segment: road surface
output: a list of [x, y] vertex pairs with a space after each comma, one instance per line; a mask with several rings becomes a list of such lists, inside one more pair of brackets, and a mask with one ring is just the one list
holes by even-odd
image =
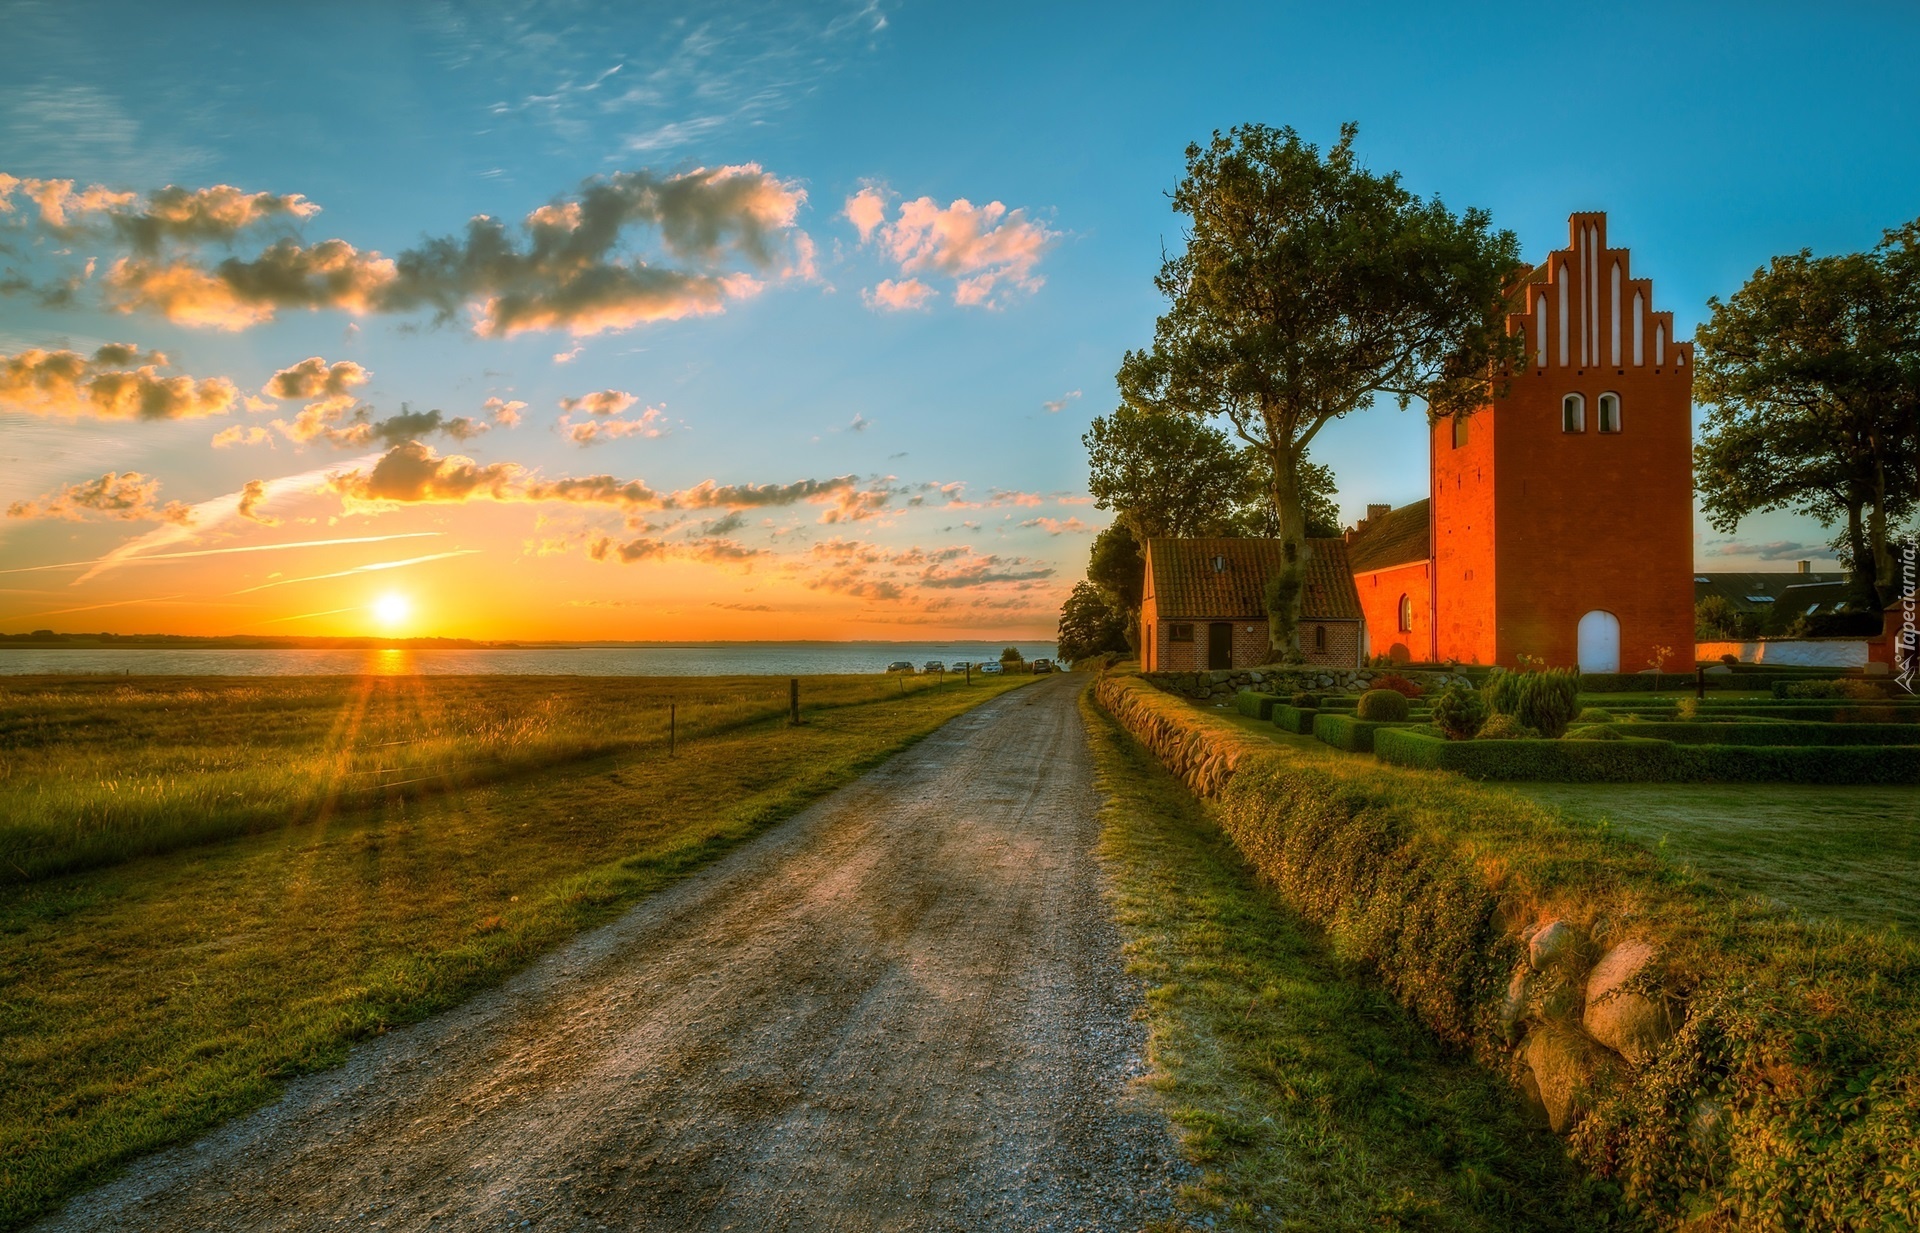
[[1032, 1230], [1129, 1229], [1169, 1216], [1182, 1168], [1167, 1123], [1138, 1088], [1144, 1039], [1093, 853], [1098, 799], [1072, 677], [1055, 677], [985, 704], [701, 874], [649, 900], [461, 1008], [362, 1045], [342, 1068], [294, 1082], [282, 1100], [193, 1144], [142, 1160], [117, 1182], [76, 1200], [45, 1229]]

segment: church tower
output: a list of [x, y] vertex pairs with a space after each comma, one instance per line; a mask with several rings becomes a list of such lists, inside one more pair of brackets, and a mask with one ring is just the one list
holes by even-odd
[[1431, 432], [1430, 594], [1420, 606], [1433, 614], [1430, 647], [1411, 648], [1415, 655], [1514, 667], [1520, 654], [1590, 672], [1642, 670], [1660, 646], [1670, 647], [1669, 668], [1690, 669], [1694, 646], [1691, 445], [1692, 343], [1675, 340], [1671, 313], [1655, 311], [1651, 282], [1633, 275], [1627, 249], [1608, 246], [1605, 213], [1572, 214], [1569, 245], [1523, 276], [1507, 326], [1525, 341], [1522, 364], [1509, 374], [1507, 392], [1468, 418], [1438, 423]]

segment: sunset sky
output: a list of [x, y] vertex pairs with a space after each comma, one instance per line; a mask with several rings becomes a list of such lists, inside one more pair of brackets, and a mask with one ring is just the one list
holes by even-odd
[[[1181, 241], [1168, 201], [1188, 142], [1240, 121], [1291, 124], [1322, 145], [1356, 119], [1364, 159], [1457, 208], [1484, 206], [1534, 254], [1565, 243], [1568, 212], [1600, 208], [1684, 333], [1771, 254], [1860, 250], [1920, 211], [1920, 100], [1909, 61], [1920, 27], [1913, 5], [1489, 6], [1471, 20], [1434, 5], [449, 4], [264, 6], [8, 3], [0, 104], [0, 630], [658, 639], [1047, 637], [1104, 514], [1089, 503], [1080, 434], [1112, 405], [1121, 351], [1151, 341], [1160, 251]], [[1425, 437], [1418, 415], [1381, 406], [1322, 433], [1314, 456], [1335, 468], [1343, 514], [1426, 495]], [[1755, 519], [1731, 539], [1699, 527], [1703, 568], [1783, 568], [1825, 552], [1826, 530], [1787, 515]]]

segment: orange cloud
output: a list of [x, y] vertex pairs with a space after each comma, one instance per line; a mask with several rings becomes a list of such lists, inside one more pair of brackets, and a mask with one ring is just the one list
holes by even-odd
[[565, 412], [584, 411], [589, 415], [604, 416], [618, 415], [639, 401], [634, 395], [623, 391], [608, 389], [578, 397], [561, 399], [559, 404]]
[[523, 412], [528, 405], [523, 401], [515, 400], [503, 400], [497, 397], [488, 397], [484, 403], [484, 409], [496, 424], [507, 427], [517, 426], [521, 421]]
[[265, 480], [255, 479], [246, 482], [239, 495], [237, 509], [239, 516], [266, 526], [279, 526], [279, 519], [260, 513], [258, 508], [268, 496], [268, 488]]
[[142, 351], [133, 344], [114, 343], [100, 347], [91, 358], [70, 350], [48, 351], [35, 349], [0, 358], [0, 409], [52, 416], [151, 420], [193, 418], [224, 414], [239, 400], [239, 390], [226, 378], [162, 377], [157, 370], [169, 363], [164, 353]]
[[375, 253], [362, 253], [344, 241], [333, 238], [306, 248], [291, 240], [278, 241], [252, 260], [228, 258], [208, 272], [185, 258], [169, 262], [128, 257], [117, 260], [107, 275], [108, 305], [121, 312], [154, 311], [179, 324], [237, 330], [271, 320], [283, 308], [338, 309], [362, 315], [382, 310], [396, 279], [395, 263]]
[[882, 311], [904, 311], [922, 308], [937, 295], [933, 288], [918, 279], [907, 279], [903, 281], [883, 279], [876, 285], [861, 292], [863, 302], [870, 308]]
[[256, 426], [234, 425], [220, 431], [211, 439], [212, 448], [222, 449], [238, 445], [253, 445], [270, 443], [273, 437], [266, 429]]
[[1039, 517], [1023, 521], [1019, 525], [1023, 528], [1037, 528], [1046, 530], [1050, 535], [1055, 536], [1067, 533], [1090, 533], [1096, 529], [1076, 517], [1070, 517], [1064, 520], [1047, 517]]
[[10, 213], [15, 210], [10, 198], [16, 189], [38, 206], [43, 224], [58, 231], [69, 225], [69, 214], [104, 213], [137, 200], [138, 193], [115, 192], [97, 184], [75, 192], [73, 180], [22, 178], [0, 174], [0, 212]]
[[368, 382], [372, 374], [362, 366], [352, 361], [338, 361], [330, 365], [320, 356], [312, 356], [286, 368], [277, 371], [264, 387], [265, 392], [274, 397], [295, 400], [353, 397], [352, 390]]
[[16, 501], [7, 508], [9, 518], [38, 519], [54, 518], [81, 520], [95, 514], [127, 521], [159, 521], [183, 525], [191, 521], [191, 508], [180, 502], [170, 502], [163, 506], [155, 505], [160, 481], [137, 472], [118, 473], [109, 472], [93, 480], [67, 485], [34, 501]]
[[[1013, 293], [1035, 293], [1045, 281], [1034, 272], [1041, 258], [1058, 235], [1020, 209], [1011, 210], [998, 200], [978, 206], [961, 197], [943, 207], [927, 196], [904, 203], [891, 223], [886, 221], [888, 195], [881, 188], [869, 187], [847, 199], [845, 213], [859, 231], [862, 243], [874, 243], [908, 275], [937, 274], [955, 279], [954, 302], [964, 306], [1000, 307]], [[917, 305], [932, 293], [901, 292], [918, 279], [903, 284], [886, 281], [867, 292], [869, 304], [894, 308]], [[917, 296], [910, 305], [897, 304], [904, 294]]]
[[611, 440], [634, 436], [652, 439], [666, 435], [669, 430], [666, 426], [662, 409], [650, 406], [638, 419], [628, 420], [615, 419], [593, 420], [581, 423], [562, 423], [570, 440], [576, 444], [585, 447]]

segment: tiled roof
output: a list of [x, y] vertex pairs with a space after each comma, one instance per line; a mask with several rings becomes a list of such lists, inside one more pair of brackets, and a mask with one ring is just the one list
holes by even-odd
[[1804, 612], [1811, 603], [1830, 603], [1843, 597], [1847, 575], [1843, 572], [1804, 573], [1781, 571], [1763, 572], [1715, 572], [1694, 574], [1696, 603], [1712, 594], [1726, 599], [1737, 612], [1758, 612], [1771, 609], [1778, 604], [1793, 606], [1797, 600], [1797, 611]]
[[[1265, 582], [1284, 568], [1282, 543], [1271, 539], [1219, 538], [1215, 539], [1153, 539], [1147, 544], [1152, 586], [1161, 619], [1206, 619], [1265, 620]], [[1348, 561], [1346, 544], [1340, 539], [1313, 539], [1302, 604], [1303, 620], [1362, 620], [1362, 614]]]
[[1392, 511], [1368, 525], [1349, 547], [1353, 571], [1369, 572], [1428, 559], [1431, 555], [1429, 516], [1429, 500], [1424, 499]]

